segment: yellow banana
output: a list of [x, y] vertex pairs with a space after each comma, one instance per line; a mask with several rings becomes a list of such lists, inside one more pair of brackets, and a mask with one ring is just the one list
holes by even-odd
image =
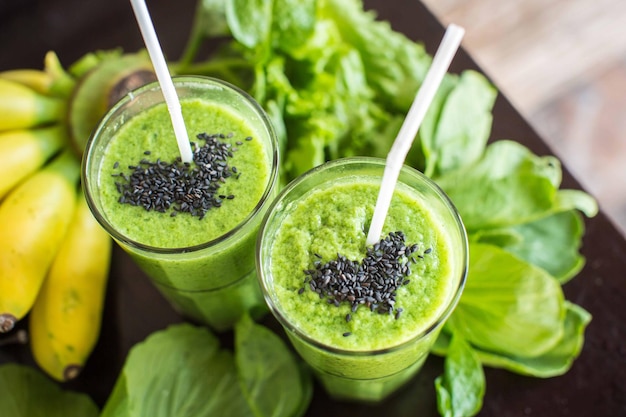
[[50, 94], [62, 97], [69, 97], [76, 86], [77, 80], [63, 68], [59, 59], [55, 52], [50, 51], [45, 55], [44, 62], [44, 71], [53, 79], [50, 89]]
[[0, 206], [0, 332], [10, 331], [18, 320], [24, 317], [32, 306], [46, 274], [70, 223], [75, 206], [80, 167], [78, 160], [70, 150], [65, 150], [47, 165], [24, 181], [10, 192]]
[[15, 129], [30, 128], [61, 120], [65, 114], [66, 104], [65, 100], [40, 94], [28, 87], [19, 83], [5, 79], [0, 78], [0, 131]]
[[79, 192], [76, 208], [72, 222], [48, 273], [29, 316], [29, 325], [31, 349], [36, 362], [48, 375], [61, 382], [67, 381], [74, 378], [79, 374], [96, 344], [99, 335], [110, 261], [112, 239], [94, 218], [81, 192]]
[[12, 130], [5, 132], [0, 132], [0, 200], [4, 197], [6, 193], [25, 178], [39, 169], [56, 153], [69, 142], [66, 128], [61, 125], [52, 125], [54, 126], [40, 128]]
[[13, 70], [8, 70], [0, 72], [0, 78], [16, 82], [26, 86], [41, 94], [48, 94], [54, 78], [48, 73], [44, 71], [33, 69], [15, 69]]

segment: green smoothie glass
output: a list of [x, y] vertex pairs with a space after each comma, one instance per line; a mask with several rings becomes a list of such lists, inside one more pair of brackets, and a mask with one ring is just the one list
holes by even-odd
[[264, 219], [257, 243], [257, 271], [264, 295], [271, 312], [281, 324], [295, 349], [310, 366], [328, 393], [336, 399], [371, 402], [381, 401], [410, 379], [422, 366], [443, 324], [458, 302], [466, 279], [468, 264], [468, 244], [464, 226], [452, 203], [436, 184], [416, 170], [406, 166], [402, 168], [379, 244], [367, 248], [365, 243], [385, 164], [381, 158], [355, 157], [331, 161], [304, 174], [290, 183], [274, 201]]
[[216, 79], [197, 76], [182, 76], [173, 78], [194, 153], [194, 161], [187, 168], [182, 164], [166, 104], [158, 83], [148, 84], [126, 95], [104, 116], [87, 144], [83, 160], [82, 181], [88, 203], [98, 221], [146, 274], [158, 289], [184, 317], [221, 331], [229, 329], [245, 311], [257, 316], [267, 311], [256, 277], [254, 257], [256, 237], [264, 214], [277, 191], [278, 163], [278, 148], [276, 135], [265, 112], [249, 95], [232, 85]]

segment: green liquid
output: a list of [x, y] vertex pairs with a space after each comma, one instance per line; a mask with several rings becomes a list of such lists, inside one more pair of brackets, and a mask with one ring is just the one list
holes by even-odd
[[[338, 253], [352, 260], [361, 260], [366, 254], [366, 235], [376, 201], [380, 179], [359, 179], [357, 183], [354, 179], [337, 180], [330, 185], [325, 183], [313, 189], [287, 209], [288, 213], [279, 226], [271, 250], [271, 272], [277, 307], [289, 323], [314, 344], [288, 330], [288, 334], [297, 350], [316, 370], [330, 394], [342, 398], [376, 400], [383, 398], [413, 375], [420, 367], [437, 335], [435, 331], [419, 342], [411, 343], [418, 336], [428, 332], [446, 310], [459, 285], [459, 277], [455, 274], [452, 241], [442, 222], [404, 184], [398, 184], [385, 222], [382, 238], [390, 232], [401, 231], [406, 235], [406, 245], [418, 244], [416, 264], [411, 264], [410, 283], [397, 288], [395, 307], [404, 309], [398, 318], [393, 314], [379, 314], [362, 305], [353, 313], [349, 303], [342, 303], [337, 307], [323, 299], [306, 284], [303, 270], [312, 268], [317, 254], [321, 255], [322, 264], [336, 258]], [[391, 349], [388, 353], [381, 355], [364, 352]], [[351, 315], [350, 321], [345, 320], [347, 313]]]
[[[180, 103], [190, 141], [203, 145], [204, 141], [194, 138], [198, 133], [225, 134], [221, 140], [237, 148], [227, 163], [237, 168], [237, 174], [226, 179], [215, 194], [234, 195], [234, 199], [224, 199], [221, 207], [210, 209], [202, 219], [183, 212], [171, 217], [171, 212], [148, 211], [141, 207], [120, 203], [114, 175], [130, 165], [136, 165], [143, 158], [153, 161], [159, 159], [168, 163], [180, 156], [167, 107], [162, 103], [137, 114], [120, 127], [106, 149], [99, 171], [99, 191], [104, 213], [110, 223], [123, 235], [136, 242], [160, 250], [143, 249], [120, 242], [122, 247], [127, 251], [163, 294], [183, 315], [221, 330], [229, 329], [243, 312], [251, 310], [266, 311], [254, 271], [254, 251], [256, 235], [262, 215], [258, 213], [245, 224], [241, 225], [258, 207], [270, 180], [270, 157], [265, 132], [258, 132], [241, 116], [230, 108], [198, 99], [183, 99]], [[209, 245], [198, 249], [197, 245]]]
[[[224, 199], [222, 207], [210, 209], [202, 220], [185, 213], [172, 217], [169, 212], [161, 213], [118, 202], [119, 195], [112, 174], [127, 171], [128, 165], [137, 165], [142, 158], [171, 162], [180, 155], [167, 108], [163, 103], [136, 116], [121, 128], [109, 146], [102, 164], [101, 179], [101, 197], [104, 203], [104, 210], [109, 219], [124, 236], [143, 244], [163, 248], [180, 248], [201, 244], [219, 237], [234, 228], [250, 214], [261, 198], [269, 179], [269, 168], [266, 162], [268, 158], [262, 141], [253, 139], [258, 136], [247, 123], [231, 110], [199, 100], [185, 100], [182, 104], [183, 115], [190, 140], [201, 146], [205, 142], [194, 137], [200, 133], [232, 135], [219, 140], [230, 144], [237, 149], [228, 163], [236, 168], [240, 178], [229, 177], [219, 189], [218, 194], [235, 196], [233, 200]], [[144, 155], [144, 151], [150, 151], [150, 155]], [[117, 162], [121, 168], [114, 168]], [[248, 136], [254, 140], [247, 141]]]

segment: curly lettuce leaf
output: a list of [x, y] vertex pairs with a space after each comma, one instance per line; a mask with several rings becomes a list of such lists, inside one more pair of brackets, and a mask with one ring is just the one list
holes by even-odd
[[364, 11], [362, 1], [358, 0], [320, 0], [320, 15], [322, 19], [330, 19], [335, 23], [343, 41], [358, 51], [367, 70], [366, 75], [368, 82], [377, 93], [377, 101], [391, 111], [397, 111], [406, 112], [414, 99], [416, 91], [423, 80], [432, 60], [421, 43], [414, 42], [401, 33], [393, 30], [388, 22], [377, 20], [375, 12], [371, 11]]
[[[282, 169], [283, 179], [287, 181], [328, 160], [357, 155], [384, 156], [388, 153], [432, 60], [422, 45], [393, 30], [388, 22], [378, 20], [374, 11], [364, 11], [361, 0], [309, 0], [297, 3], [292, 0], [253, 1], [229, 0], [220, 6], [209, 0], [202, 0], [197, 19], [203, 22], [226, 21], [228, 30], [219, 29], [214, 35], [229, 33], [232, 39], [205, 61], [179, 68], [193, 73], [217, 76], [248, 90], [270, 114], [278, 127], [284, 158]], [[473, 158], [488, 136], [491, 125], [490, 109], [493, 102], [493, 88], [481, 74], [469, 70], [459, 76], [447, 74], [426, 116], [419, 134], [423, 146], [414, 146], [407, 162], [421, 170], [427, 165], [437, 172], [459, 163], [460, 155]], [[204, 36], [211, 36], [208, 28]]]
[[0, 366], [0, 408], [2, 417], [95, 417], [99, 415], [99, 409], [87, 395], [63, 389], [35, 368], [29, 366], [11, 363]]

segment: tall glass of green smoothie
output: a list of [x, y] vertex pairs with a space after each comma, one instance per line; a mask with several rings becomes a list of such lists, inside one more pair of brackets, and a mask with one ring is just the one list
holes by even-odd
[[419, 172], [406, 166], [402, 168], [379, 243], [367, 248], [366, 241], [386, 161], [376, 158], [356, 157], [333, 161], [313, 169], [290, 183], [274, 201], [264, 220], [257, 243], [257, 270], [264, 296], [272, 313], [282, 325], [296, 350], [309, 365], [330, 395], [338, 399], [375, 402], [384, 399], [415, 375], [421, 367], [444, 322], [455, 306], [461, 294], [467, 273], [468, 257], [467, 236], [460, 217], [450, 201], [437, 185]]
[[147, 275], [160, 291], [183, 316], [221, 331], [229, 329], [245, 311], [255, 316], [267, 311], [256, 277], [254, 257], [256, 236], [263, 216], [277, 191], [278, 155], [277, 137], [265, 112], [249, 95], [232, 85], [213, 78], [184, 76], [173, 78], [194, 155], [192, 163], [182, 163], [168, 110], [158, 83], [149, 84], [126, 95], [106, 114], [88, 142], [84, 153], [82, 179], [88, 203], [99, 222]]

